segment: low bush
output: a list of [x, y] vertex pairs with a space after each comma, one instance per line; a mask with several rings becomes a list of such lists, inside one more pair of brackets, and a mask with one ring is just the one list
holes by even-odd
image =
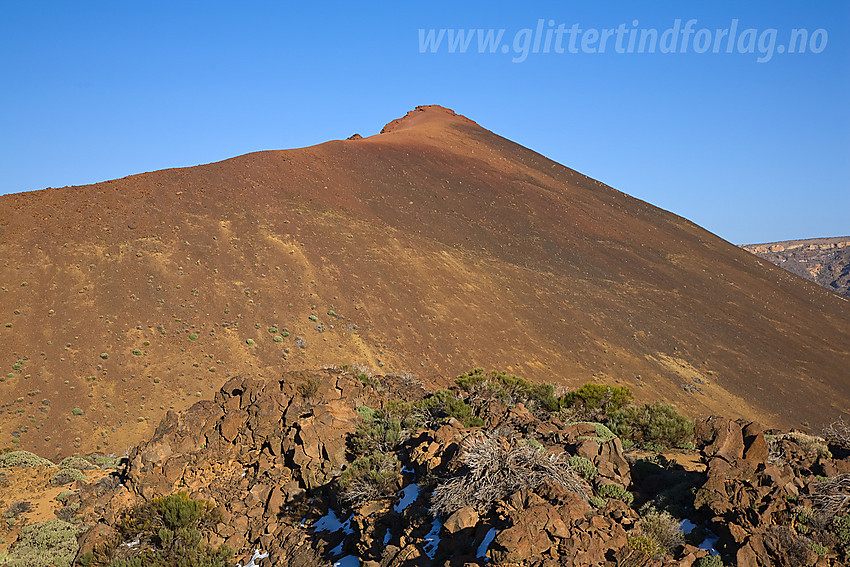
[[571, 409], [573, 414], [583, 420], [597, 421], [606, 417], [610, 411], [615, 411], [626, 407], [634, 398], [629, 388], [622, 386], [611, 386], [593, 383], [586, 383], [575, 391], [569, 392], [563, 396], [561, 403], [563, 407]]
[[626, 489], [614, 484], [607, 484], [599, 487], [597, 492], [599, 497], [608, 498], [612, 498], [620, 500], [631, 506], [634, 500], [634, 495]]
[[697, 567], [724, 567], [722, 559], [719, 555], [706, 555], [699, 559], [697, 563]]
[[655, 448], [659, 447], [682, 448], [693, 442], [694, 430], [694, 422], [681, 415], [672, 404], [657, 402], [653, 404], [645, 404], [641, 406], [630, 406], [611, 413], [609, 424], [611, 430], [619, 436], [630, 440], [639, 446]]
[[147, 503], [138, 505], [122, 517], [118, 529], [121, 541], [139, 541], [138, 545], [132, 547], [121, 545], [117, 540], [99, 557], [91, 557], [90, 565], [107, 565], [111, 567], [166, 567], [175, 566], [198, 567], [225, 567], [230, 565], [233, 552], [224, 544], [217, 547], [209, 545], [207, 533], [221, 520], [221, 513], [209, 502], [191, 498], [185, 491], [168, 496], [154, 499]]
[[408, 402], [390, 401], [381, 410], [371, 410], [371, 408], [361, 408], [358, 412], [365, 419], [358, 426], [350, 439], [350, 447], [353, 454], [357, 457], [363, 456], [378, 452], [383, 453], [391, 452], [400, 444], [409, 439], [411, 430], [418, 425], [418, 420], [414, 413], [414, 405]]
[[599, 442], [609, 442], [617, 437], [608, 427], [601, 423], [597, 422], [576, 422], [579, 423], [584, 423], [593, 425], [594, 429], [594, 436], [584, 436], [581, 438], [588, 438], [596, 440]]
[[663, 555], [670, 553], [677, 547], [684, 544], [684, 538], [677, 519], [667, 512], [659, 512], [653, 509], [649, 509], [642, 517], [638, 524], [637, 530], [657, 544]]
[[395, 455], [383, 453], [378, 453], [357, 459], [343, 472], [338, 481], [340, 486], [342, 499], [349, 504], [355, 506], [361, 503], [393, 495], [400, 486], [400, 475], [401, 465]]
[[431, 508], [434, 515], [445, 517], [466, 506], [472, 506], [482, 512], [488, 512], [495, 502], [521, 489], [534, 490], [545, 483], [559, 484], [579, 495], [587, 502], [588, 496], [583, 482], [570, 467], [565, 454], [555, 455], [531, 447], [514, 438], [504, 438], [475, 433], [464, 440], [460, 458], [463, 468], [460, 474], [438, 485], [432, 493]]
[[17, 542], [10, 550], [8, 555], [3, 559], [2, 564], [8, 567], [70, 567], [75, 556], [79, 549], [77, 538], [80, 528], [68, 522], [57, 519], [53, 519], [43, 522], [24, 526]]
[[88, 478], [86, 476], [81, 470], [74, 468], [62, 468], [49, 479], [49, 483], [54, 486], [61, 486], [81, 479], [84, 482], [88, 482]]
[[440, 389], [424, 398], [421, 402], [416, 404], [417, 413], [421, 416], [423, 423], [427, 425], [441, 421], [446, 418], [453, 417], [467, 427], [484, 426], [484, 421], [473, 413], [473, 408], [452, 392], [445, 389]]
[[308, 376], [297, 384], [296, 390], [301, 397], [305, 399], [312, 399], [318, 392], [320, 385], [319, 379], [313, 376]]
[[587, 481], [590, 482], [597, 476], [598, 470], [591, 460], [580, 456], [572, 456], [569, 460], [570, 467], [578, 474]]
[[850, 515], [850, 473], [844, 473], [824, 482], [820, 482], [815, 485], [815, 491], [812, 498], [815, 504], [815, 508], [829, 521], [836, 517], [841, 516]]
[[552, 384], [534, 384], [524, 379], [503, 371], [499, 372], [495, 371], [486, 372], [481, 368], [476, 368], [456, 378], [456, 384], [469, 394], [470, 402], [474, 405], [486, 403], [494, 398], [509, 407], [521, 402], [532, 411], [555, 411], [559, 409], [560, 405]]
[[95, 469], [100, 468], [86, 458], [74, 455], [76, 456], [65, 457], [58, 465], [62, 468], [71, 468], [83, 470]]
[[3, 454], [0, 454], [0, 468], [23, 467], [34, 467], [38, 466], [57, 467], [54, 463], [35, 454], [27, 451], [22, 451], [18, 450]]

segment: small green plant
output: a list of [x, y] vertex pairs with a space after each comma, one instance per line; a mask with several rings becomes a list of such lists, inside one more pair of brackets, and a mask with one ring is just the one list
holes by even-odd
[[143, 354], [143, 352], [139, 349], [135, 349], [131, 352], [136, 356], [142, 356]]
[[607, 504], [607, 499], [599, 496], [592, 496], [589, 500], [590, 504], [597, 508], [604, 508]]
[[275, 326], [271, 326], [270, 328], [269, 326], [268, 332], [273, 335], [276, 335], [278, 332], [278, 328]]
[[605, 416], [611, 411], [615, 411], [621, 409], [630, 403], [634, 397], [628, 387], [620, 386], [610, 386], [588, 382], [573, 392], [566, 393], [561, 401], [561, 405], [568, 408], [575, 408], [582, 411], [589, 416], [593, 416], [598, 419]]
[[284, 341], [283, 337], [279, 335], [275, 335], [273, 338], [273, 341], [279, 343]]
[[9, 452], [4, 454], [0, 454], [0, 468], [22, 467], [27, 468], [31, 467], [44, 466], [53, 468], [57, 467], [54, 463], [35, 454], [27, 451], [18, 450]]
[[816, 542], [812, 542], [809, 547], [813, 552], [820, 556], [823, 556], [829, 554], [829, 549], [824, 545], [820, 543]]
[[328, 310], [327, 313], [328, 316], [336, 317], [336, 313], [332, 310]]
[[[234, 552], [225, 545], [213, 546], [206, 542], [214, 526], [221, 521], [221, 513], [209, 502], [191, 498], [185, 491], [168, 496], [154, 499], [144, 504], [137, 506], [123, 516], [117, 530], [121, 538], [113, 542], [110, 549], [104, 551], [109, 560], [108, 567], [163, 567], [176, 566], [199, 567], [227, 567]], [[139, 546], [134, 549], [134, 557], [125, 560], [126, 555], [118, 541], [140, 541]]]
[[70, 566], [79, 549], [77, 541], [77, 535], [81, 528], [63, 520], [57, 519], [52, 519], [44, 522], [23, 526], [18, 542], [2, 560], [2, 564], [9, 567], [35, 567]]
[[255, 345], [255, 341], [254, 340], [249, 338], [245, 341], [248, 346], [253, 346]]
[[700, 558], [697, 563], [697, 567], [724, 567], [722, 559], [719, 555], [707, 555]]
[[76, 407], [72, 409], [71, 413], [76, 416], [79, 416], [84, 414], [84, 412], [81, 408], [77, 407]]
[[80, 480], [84, 482], [88, 482], [88, 478], [86, 476], [81, 470], [73, 468], [62, 468], [49, 479], [50, 484], [54, 486], [59, 486]]
[[59, 465], [62, 468], [72, 468], [82, 470], [89, 470], [98, 468], [92, 461], [84, 457], [74, 455], [64, 458]]
[[342, 490], [342, 496], [345, 501], [352, 505], [393, 495], [399, 489], [401, 465], [395, 455], [382, 453], [377, 453], [372, 455], [362, 457], [354, 461], [343, 473], [339, 479], [339, 485]]
[[12, 369], [16, 371], [21, 369], [23, 367], [23, 363], [21, 360], [17, 360], [12, 366]]
[[198, 333], [192, 333], [188, 336], [188, 340], [193, 341], [197, 340], [199, 337]]
[[654, 558], [662, 557], [664, 553], [660, 545], [652, 539], [644, 535], [634, 535], [628, 537], [627, 542], [629, 548], [642, 552], [648, 556]]
[[634, 495], [626, 489], [614, 484], [607, 484], [599, 487], [598, 491], [598, 496], [605, 498], [612, 498], [620, 500], [631, 506], [634, 500]]
[[672, 404], [657, 402], [653, 404], [645, 404], [641, 406], [630, 406], [611, 413], [609, 425], [612, 431], [621, 437], [629, 439], [641, 447], [670, 447], [683, 448], [693, 442], [694, 428], [694, 422], [681, 415]]
[[467, 427], [484, 426], [484, 421], [473, 413], [473, 408], [452, 392], [445, 389], [440, 389], [425, 397], [422, 401], [417, 404], [417, 408], [426, 423], [432, 423], [447, 418], [453, 417]]
[[104, 352], [99, 355], [101, 359], [106, 360], [109, 358], [109, 353], [105, 352]]
[[578, 474], [588, 482], [592, 482], [598, 473], [596, 466], [587, 458], [579, 456], [572, 456], [569, 461], [570, 467]]
[[468, 393], [469, 401], [474, 405], [486, 405], [490, 400], [494, 399], [510, 407], [521, 402], [533, 411], [544, 411], [549, 412], [556, 411], [559, 407], [559, 401], [554, 393], [554, 386], [550, 384], [534, 384], [524, 379], [504, 371], [495, 371], [485, 372], [483, 368], [476, 368], [457, 377], [455, 381], [458, 386]]
[[289, 337], [290, 335], [290, 333], [286, 330], [284, 330], [281, 334], [282, 337], [285, 338]]
[[315, 315], [311, 314], [308, 318], [310, 321], [314, 322], [318, 322], [318, 317]]

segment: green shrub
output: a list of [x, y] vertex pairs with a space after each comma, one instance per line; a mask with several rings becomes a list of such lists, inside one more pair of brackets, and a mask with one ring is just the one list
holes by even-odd
[[631, 506], [634, 500], [634, 495], [627, 490], [617, 485], [611, 484], [606, 484], [598, 488], [598, 496], [605, 498], [612, 498], [620, 500]]
[[75, 556], [79, 549], [77, 538], [80, 528], [68, 522], [57, 519], [53, 519], [44, 522], [23, 526], [17, 544], [12, 547], [9, 553], [2, 562], [5, 567], [70, 567]]
[[27, 468], [39, 466], [56, 467], [54, 463], [30, 452], [18, 450], [3, 454], [0, 454], [0, 468], [23, 467]]
[[821, 543], [816, 542], [812, 542], [808, 547], [819, 556], [827, 555], [829, 553], [829, 549]]
[[575, 422], [578, 423], [590, 424], [594, 426], [594, 436], [583, 436], [578, 439], [586, 438], [595, 440], [599, 442], [607, 442], [611, 441], [617, 437], [608, 427], [601, 423], [597, 422]]
[[373, 419], [376, 413], [375, 410], [367, 406], [358, 406], [355, 410], [362, 418], [368, 421]]
[[343, 473], [339, 479], [339, 485], [342, 490], [342, 499], [352, 505], [393, 495], [399, 489], [401, 465], [395, 455], [383, 453], [377, 453], [356, 459]]
[[80, 408], [78, 407], [76, 407], [72, 409], [71, 413], [76, 416], [83, 415], [84, 411]]
[[59, 466], [63, 468], [71, 468], [83, 470], [93, 469], [97, 469], [98, 467], [85, 457], [78, 456], [74, 456], [66, 457], [60, 462]]
[[653, 404], [645, 404], [641, 406], [631, 406], [611, 413], [609, 425], [613, 432], [620, 436], [631, 440], [637, 445], [644, 447], [682, 447], [693, 441], [694, 429], [694, 422], [679, 414], [676, 408], [671, 404], [657, 402]]
[[273, 341], [278, 343], [283, 342], [284, 338], [279, 335], [275, 335], [273, 338]]
[[835, 516], [832, 521], [832, 530], [838, 541], [839, 546], [846, 555], [850, 556], [850, 514], [846, 514], [839, 516]]
[[532, 411], [556, 411], [559, 407], [559, 401], [554, 393], [554, 386], [550, 384], [534, 384], [524, 379], [508, 373], [504, 371], [500, 372], [495, 371], [485, 372], [483, 368], [476, 368], [456, 378], [455, 383], [468, 393], [473, 402], [485, 403], [490, 399], [495, 399], [508, 406], [514, 405], [521, 402]]
[[642, 552], [648, 556], [654, 558], [662, 557], [664, 553], [660, 545], [652, 539], [644, 535], [633, 535], [628, 537], [627, 542], [629, 548]]
[[719, 555], [707, 555], [702, 557], [701, 557], [697, 563], [697, 567], [724, 567], [723, 561]]
[[131, 352], [136, 356], [142, 356], [143, 354], [143, 352], [139, 349], [135, 349]]
[[21, 369], [23, 365], [22, 361], [20, 360], [19, 360], [12, 364], [12, 369], [16, 371]]
[[271, 326], [270, 328], [269, 326], [268, 332], [273, 335], [275, 335], [279, 332], [277, 327], [275, 326]]
[[49, 479], [50, 484], [56, 486], [64, 485], [81, 479], [84, 482], [88, 482], [88, 478], [86, 476], [81, 470], [74, 468], [62, 468]]
[[598, 475], [598, 470], [591, 460], [580, 456], [572, 456], [569, 461], [570, 467], [580, 476], [589, 482], [591, 482]]
[[311, 321], [314, 322], [318, 322], [318, 318], [316, 315], [312, 315], [312, 314], [307, 318]]
[[393, 451], [396, 447], [410, 437], [410, 430], [418, 426], [418, 420], [414, 413], [415, 406], [408, 402], [393, 400], [386, 403], [383, 409], [373, 411], [371, 418], [366, 419], [364, 413], [364, 421], [360, 423], [351, 438], [350, 443], [353, 454], [358, 457], [375, 453], [385, 453]]
[[453, 417], [467, 427], [484, 426], [484, 421], [473, 413], [473, 408], [459, 398], [451, 391], [444, 389], [440, 389], [427, 396], [417, 404], [417, 408], [421, 414], [424, 422], [429, 423], [439, 421], [445, 418]]
[[589, 500], [590, 504], [597, 508], [604, 508], [607, 504], [607, 499], [599, 496], [592, 496]]
[[659, 512], [654, 509], [649, 509], [642, 517], [637, 528], [638, 532], [653, 541], [657, 546], [660, 551], [660, 557], [671, 552], [678, 546], [684, 544], [684, 540], [683, 535], [679, 526], [679, 521], [667, 512]]
[[625, 386], [611, 386], [593, 383], [586, 383], [575, 391], [567, 393], [562, 399], [561, 405], [570, 408], [577, 407], [589, 413], [599, 412], [604, 415], [611, 411], [615, 411], [621, 409], [629, 404], [633, 398], [631, 391]]
[[193, 341], [197, 340], [199, 337], [198, 333], [192, 333], [188, 336], [188, 340]]
[[246, 341], [245, 341], [248, 346], [252, 346], [255, 345], [255, 341], [254, 340], [249, 338], [250, 339], [246, 339]]
[[229, 566], [233, 552], [225, 545], [214, 547], [207, 543], [207, 534], [221, 519], [221, 513], [209, 502], [191, 498], [187, 493], [181, 492], [137, 506], [122, 517], [117, 529], [123, 541], [139, 540], [140, 544], [133, 550], [136, 555], [128, 559], [126, 549], [120, 549], [116, 541], [106, 552], [109, 567], [224, 567]]
[[104, 352], [99, 355], [101, 359], [105, 360], [109, 358], [109, 354], [105, 352]]

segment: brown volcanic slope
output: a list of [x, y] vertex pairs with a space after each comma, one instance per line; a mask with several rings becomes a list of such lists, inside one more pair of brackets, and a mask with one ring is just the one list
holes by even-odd
[[679, 217], [621, 193], [494, 134], [441, 107], [423, 107], [389, 124], [381, 135], [293, 150], [255, 153], [208, 165], [149, 173], [103, 183], [0, 197], [0, 377], [0, 447], [13, 445], [49, 456], [96, 450], [119, 453], [149, 435], [166, 409], [183, 409], [200, 397], [209, 398], [230, 375], [278, 376], [281, 371], [357, 362], [388, 372], [408, 370], [438, 384], [471, 367], [508, 368], [527, 378], [576, 385], [592, 379], [629, 385], [641, 399], [670, 399], [692, 414], [745, 415], [771, 425], [817, 425], [850, 408], [850, 302], [759, 259]]
[[846, 297], [850, 297], [850, 237], [835, 237], [788, 241], [740, 246], [746, 250], [772, 263]]

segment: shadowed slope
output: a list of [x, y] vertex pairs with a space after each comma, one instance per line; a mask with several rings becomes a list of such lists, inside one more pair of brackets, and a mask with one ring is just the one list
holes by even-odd
[[67, 455], [76, 449], [118, 451], [149, 434], [165, 409], [186, 407], [200, 396], [208, 397], [232, 374], [276, 375], [280, 370], [359, 362], [442, 382], [471, 367], [509, 368], [529, 379], [575, 385], [594, 379], [632, 386], [639, 398], [672, 400], [694, 415], [710, 412], [747, 416], [774, 425], [820, 424], [850, 407], [850, 303], [767, 263], [683, 219], [621, 193], [502, 138], [441, 107], [420, 107], [371, 138], [327, 143], [303, 149], [255, 153], [209, 165], [149, 173], [94, 185], [1, 196], [0, 251], [0, 325], [0, 358], [6, 382], [0, 383], [0, 448], [19, 438], [21, 447]]

